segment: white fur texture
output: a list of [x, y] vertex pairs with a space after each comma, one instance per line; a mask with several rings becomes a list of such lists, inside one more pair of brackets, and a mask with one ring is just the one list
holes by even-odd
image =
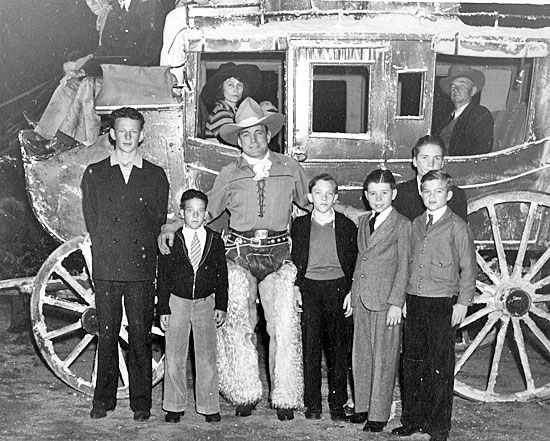
[[[267, 276], [260, 284], [260, 292], [262, 300], [269, 295], [272, 299], [274, 321], [276, 344], [274, 371], [274, 376], [271, 380], [272, 386], [271, 398], [273, 407], [280, 408], [298, 408], [303, 406], [303, 393], [304, 389], [303, 370], [303, 360], [301, 330], [299, 313], [295, 310], [293, 305], [294, 283], [297, 271], [293, 263], [287, 262], [278, 271]], [[267, 302], [264, 301], [264, 309]]]
[[255, 302], [257, 289], [255, 278], [246, 270], [233, 262], [228, 261], [229, 294], [227, 314], [225, 324], [219, 328], [217, 334], [218, 366], [220, 391], [225, 398], [234, 404], [253, 404], [258, 402], [262, 395], [262, 385], [259, 375], [258, 355], [255, 346], [256, 340], [253, 328], [257, 321], [251, 322], [249, 303]]

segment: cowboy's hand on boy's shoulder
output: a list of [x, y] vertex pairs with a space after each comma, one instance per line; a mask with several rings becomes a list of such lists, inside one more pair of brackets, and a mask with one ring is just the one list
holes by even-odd
[[294, 286], [293, 302], [294, 308], [297, 312], [302, 312], [302, 295], [299, 287], [298, 286]]
[[351, 292], [346, 295], [346, 296], [343, 303], [343, 309], [345, 310], [344, 315], [345, 317], [349, 317], [352, 316], [353, 312], [353, 310], [351, 302]]
[[160, 315], [160, 326], [163, 331], [167, 331], [166, 330], [170, 325], [169, 326], [170, 318], [170, 314], [164, 314]]
[[221, 310], [215, 309], [214, 313], [214, 317], [213, 317], [218, 327], [223, 325], [225, 321], [226, 316], [226, 312]]
[[167, 255], [171, 253], [170, 249], [173, 245], [174, 241], [175, 233], [179, 228], [183, 226], [183, 220], [174, 220], [176, 221], [165, 224], [161, 227], [161, 232], [157, 239], [157, 244], [159, 249], [162, 254]]
[[386, 326], [391, 327], [399, 325], [401, 323], [401, 319], [402, 309], [399, 307], [394, 305], [390, 305], [390, 306], [387, 313], [386, 322]]
[[453, 306], [452, 319], [451, 325], [454, 327], [454, 326], [458, 325], [463, 322], [466, 316], [468, 306], [464, 305], [458, 303]]

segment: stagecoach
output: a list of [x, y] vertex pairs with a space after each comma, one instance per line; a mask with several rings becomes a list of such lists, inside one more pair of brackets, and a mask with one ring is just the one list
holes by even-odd
[[[142, 155], [165, 169], [171, 185], [171, 212], [177, 212], [178, 200], [184, 188], [210, 189], [220, 168], [240, 154], [236, 148], [201, 138], [200, 91], [206, 80], [223, 62], [254, 63], [262, 70], [263, 85], [253, 98], [272, 101], [286, 116], [286, 124], [274, 147], [299, 160], [310, 177], [327, 170], [341, 183], [341, 202], [362, 208], [361, 187], [366, 174], [376, 167], [387, 167], [401, 180], [412, 179], [411, 148], [417, 138], [435, 129], [449, 112], [450, 103], [437, 85], [453, 63], [468, 64], [485, 73], [486, 85], [477, 99], [493, 113], [496, 134], [491, 154], [447, 158], [446, 169], [469, 196], [469, 222], [474, 233], [479, 271], [475, 303], [457, 336], [456, 394], [480, 401], [524, 401], [550, 398], [550, 314], [546, 305], [550, 300], [550, 197], [548, 159], [550, 152], [550, 28], [538, 29], [468, 26], [456, 15], [458, 5], [319, 0], [265, 1], [224, 0], [216, 3], [186, 5], [186, 25], [180, 34], [185, 50], [184, 79], [180, 99], [157, 105], [123, 102], [139, 108], [146, 116], [146, 135]], [[32, 330], [41, 354], [56, 376], [72, 387], [89, 395], [94, 391], [97, 320], [95, 316], [90, 249], [81, 212], [80, 180], [87, 164], [107, 157], [112, 147], [104, 135], [92, 146], [80, 145], [44, 158], [31, 153], [32, 133], [20, 133], [28, 193], [37, 219], [62, 245], [51, 254], [33, 280], [1, 282], [32, 290], [31, 301]], [[154, 383], [163, 376], [163, 338], [161, 330], [154, 326]], [[128, 333], [123, 325], [120, 336], [120, 398], [128, 394], [128, 375], [124, 356]], [[109, 113], [110, 106], [97, 106], [98, 113]]]

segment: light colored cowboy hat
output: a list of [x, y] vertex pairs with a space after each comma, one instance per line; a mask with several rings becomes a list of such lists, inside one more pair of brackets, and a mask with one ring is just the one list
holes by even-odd
[[216, 94], [220, 85], [227, 79], [233, 77], [246, 85], [248, 94], [251, 95], [257, 90], [260, 85], [262, 77], [260, 69], [256, 65], [248, 64], [236, 64], [231, 62], [221, 64], [215, 74], [208, 79], [202, 90], [201, 95], [206, 104], [211, 107], [214, 106]]
[[477, 70], [465, 65], [452, 65], [449, 70], [448, 76], [440, 80], [439, 84], [442, 90], [448, 95], [450, 94], [450, 86], [452, 81], [458, 78], [464, 77], [470, 79], [474, 84], [478, 91], [481, 91], [485, 83], [485, 76], [481, 71]]
[[276, 135], [281, 129], [284, 124], [284, 115], [280, 113], [275, 113], [267, 105], [261, 106], [253, 99], [247, 96], [238, 107], [235, 118], [235, 123], [224, 124], [220, 127], [219, 134], [223, 140], [233, 145], [238, 145], [238, 134], [242, 129], [258, 125], [265, 125], [270, 132], [272, 137]]

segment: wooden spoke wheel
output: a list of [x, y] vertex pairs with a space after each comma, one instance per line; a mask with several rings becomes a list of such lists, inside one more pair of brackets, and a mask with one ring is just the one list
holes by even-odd
[[458, 353], [455, 369], [455, 392], [462, 397], [485, 402], [523, 401], [546, 399], [550, 397], [550, 316], [546, 304], [550, 299], [550, 196], [542, 193], [523, 191], [495, 193], [477, 198], [469, 202], [469, 222], [474, 235], [479, 273], [476, 283], [478, 292], [475, 298], [475, 312], [469, 314], [460, 327], [476, 329], [476, 333], [463, 353]]
[[[35, 279], [31, 302], [31, 318], [33, 332], [37, 346], [44, 360], [56, 376], [73, 388], [86, 394], [93, 395], [96, 378], [97, 364], [97, 337], [98, 327], [93, 286], [90, 278], [91, 270], [91, 244], [88, 238], [81, 236], [72, 239], [57, 248], [45, 261]], [[128, 335], [126, 318], [124, 313], [119, 338], [119, 377], [118, 398], [126, 398], [129, 394], [129, 386], [127, 362]], [[153, 326], [153, 386], [162, 379], [164, 372], [164, 334], [157, 326]]]

